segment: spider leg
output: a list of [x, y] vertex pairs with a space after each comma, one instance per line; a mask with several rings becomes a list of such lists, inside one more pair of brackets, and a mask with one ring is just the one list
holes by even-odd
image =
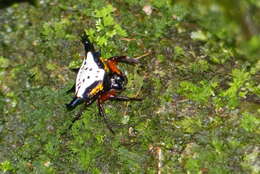
[[105, 123], [107, 127], [111, 132], [112, 134], [116, 134], [115, 133], [109, 124], [108, 119], [105, 113], [103, 105], [101, 100], [98, 100], [98, 103], [97, 101], [100, 116], [102, 116]]
[[117, 94], [116, 90], [112, 89], [111, 90], [106, 92], [107, 93], [104, 93], [99, 97], [98, 102], [99, 114], [104, 118], [104, 122], [105, 122], [109, 130], [114, 134], [114, 132], [110, 126], [108, 122], [108, 119], [104, 111], [103, 105], [102, 105], [105, 101], [109, 100], [126, 101], [140, 101], [143, 99], [141, 98], [136, 98], [134, 97], [132, 98], [124, 96], [117, 96]]
[[117, 66], [117, 65], [120, 61], [121, 63], [134, 64], [138, 63], [138, 61], [139, 60], [130, 58], [127, 56], [114, 56], [116, 57], [111, 57], [107, 60], [106, 61], [107, 64], [110, 70], [111, 71], [115, 73], [120, 75], [125, 76], [120, 70]]
[[142, 98], [130, 97], [124, 96], [113, 96], [109, 98], [110, 100], [121, 101], [140, 101], [144, 99]]
[[82, 115], [87, 106], [88, 105], [83, 105], [85, 106], [80, 109], [80, 110], [73, 119], [70, 124], [68, 128], [70, 130], [74, 123], [81, 118]]
[[88, 101], [86, 101], [85, 105], [84, 105], [72, 120], [69, 126], [69, 129], [71, 129], [71, 128], [76, 121], [79, 120], [80, 120], [81, 117], [83, 113], [86, 109], [86, 108], [92, 104], [96, 99], [97, 98], [94, 98]]
[[124, 63], [131, 64], [135, 64], [139, 63], [138, 59], [129, 58], [128, 56], [113, 56], [115, 57], [111, 57], [107, 60], [111, 61]]

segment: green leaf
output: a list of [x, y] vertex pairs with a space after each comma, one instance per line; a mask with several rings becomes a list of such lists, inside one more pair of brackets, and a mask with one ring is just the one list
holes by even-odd
[[246, 112], [242, 114], [242, 118], [240, 122], [240, 126], [244, 129], [249, 132], [253, 132], [254, 130], [259, 129], [260, 125], [260, 121], [259, 117], [257, 117], [250, 113]]
[[225, 97], [223, 98], [226, 102], [227, 100], [228, 107], [233, 108], [237, 106], [238, 106], [239, 102], [239, 97], [241, 96], [245, 96], [245, 94], [247, 93], [243, 92], [241, 94], [240, 89], [246, 84], [244, 83], [250, 79], [250, 73], [243, 70], [235, 69], [233, 70], [232, 71], [233, 80], [229, 85], [230, 87], [226, 90], [220, 93], [220, 96]]
[[10, 61], [2, 56], [0, 56], [0, 68], [6, 68], [10, 65]]
[[190, 99], [196, 101], [204, 103], [207, 103], [210, 96], [214, 96], [215, 95], [214, 90], [218, 85], [216, 82], [210, 82], [202, 81], [197, 85], [187, 81], [182, 81], [184, 82], [181, 82], [179, 87], [177, 90], [178, 93], [185, 96]]
[[96, 10], [95, 13], [95, 17], [100, 18], [105, 17], [115, 11], [115, 10], [111, 4], [107, 5], [106, 7], [104, 7], [100, 10]]
[[103, 22], [105, 27], [108, 26], [114, 25], [115, 22], [113, 18], [111, 17], [113, 16], [108, 15], [110, 16], [106, 16], [103, 18]]
[[207, 35], [200, 30], [192, 32], [191, 33], [191, 38], [194, 40], [206, 41], [208, 39]]
[[4, 162], [0, 163], [0, 171], [1, 169], [4, 173], [8, 171], [12, 171], [13, 169], [13, 167], [10, 161], [6, 160], [7, 161], [2, 161]]

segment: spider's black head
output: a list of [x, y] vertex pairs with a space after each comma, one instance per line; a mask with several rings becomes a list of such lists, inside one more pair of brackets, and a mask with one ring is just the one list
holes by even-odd
[[126, 85], [127, 81], [126, 77], [122, 76], [124, 75], [119, 75], [114, 73], [114, 75], [113, 73], [110, 77], [110, 88], [118, 90], [123, 90], [125, 85]]

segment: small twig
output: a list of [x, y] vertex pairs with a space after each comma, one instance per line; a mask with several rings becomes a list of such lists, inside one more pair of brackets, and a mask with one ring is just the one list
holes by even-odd
[[158, 160], [157, 167], [157, 174], [161, 174], [162, 172], [163, 162], [162, 164], [163, 158], [162, 150], [160, 146], [154, 146], [150, 144], [149, 147], [149, 152], [154, 156], [156, 156], [154, 157]]
[[162, 161], [163, 157], [161, 148], [159, 147], [158, 146], [156, 150], [157, 150], [158, 166], [157, 164], [158, 170], [158, 172], [156, 173], [161, 174], [162, 165]]
[[151, 52], [148, 52], [142, 55], [137, 57], [135, 57], [135, 59], [139, 59], [138, 60], [151, 54]]
[[127, 42], [132, 41], [137, 39], [129, 38], [120, 38], [120, 40], [129, 41]]

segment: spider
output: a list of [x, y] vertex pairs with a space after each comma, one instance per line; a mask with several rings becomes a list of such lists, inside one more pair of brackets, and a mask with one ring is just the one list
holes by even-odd
[[[108, 100], [127, 101], [141, 101], [143, 98], [132, 98], [125, 96], [118, 95], [124, 90], [127, 83], [127, 76], [116, 66], [119, 62], [133, 65], [138, 63], [137, 59], [130, 58], [127, 56], [116, 56], [106, 59], [101, 58], [100, 50], [96, 52], [93, 45], [88, 38], [88, 37], [85, 33], [81, 38], [81, 42], [83, 43], [85, 50], [85, 57], [82, 64], [80, 68], [72, 70], [77, 73], [76, 82], [71, 89], [67, 93], [75, 91], [75, 96], [69, 104], [66, 104], [68, 110], [72, 110], [80, 104], [85, 103], [85, 108], [90, 105], [97, 100], [98, 111], [99, 109], [99, 115], [102, 116], [106, 124], [110, 131], [114, 134], [114, 132], [108, 123], [106, 113], [105, 115], [103, 103]], [[72, 120], [72, 124], [69, 126], [71, 127], [74, 122], [80, 119], [81, 113]]]

